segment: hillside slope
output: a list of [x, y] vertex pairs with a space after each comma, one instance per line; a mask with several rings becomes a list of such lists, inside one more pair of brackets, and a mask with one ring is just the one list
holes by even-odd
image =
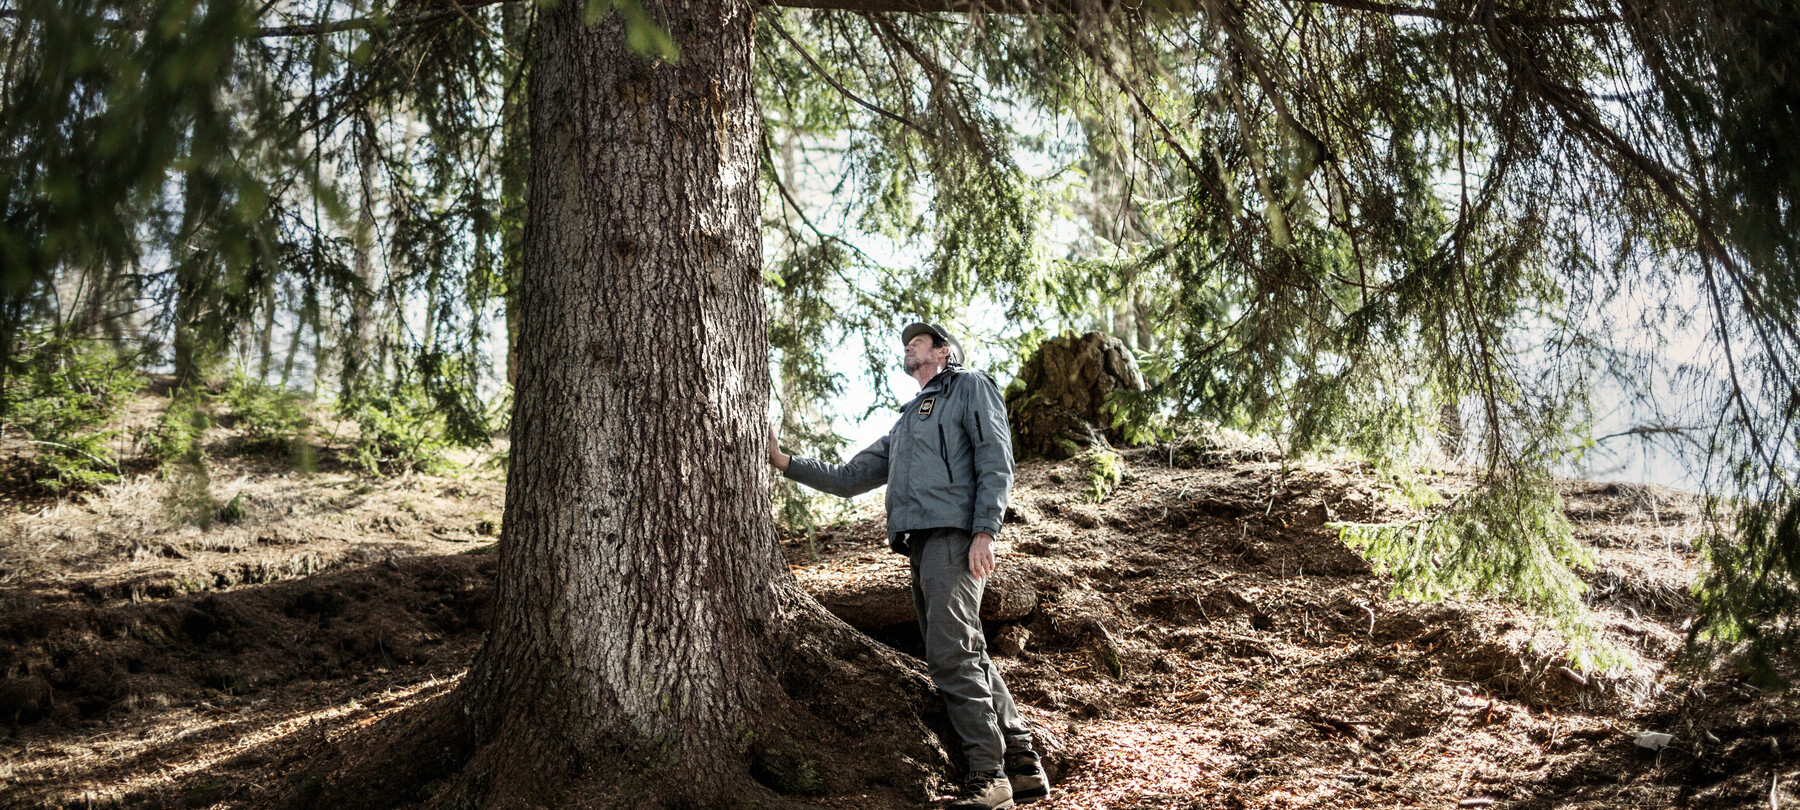
[[[1121, 485], [1096, 504], [1077, 462], [1022, 464], [991, 602], [1002, 619], [989, 625], [998, 659], [1045, 747], [1058, 790], [1041, 808], [1224, 807], [1746, 807], [1796, 800], [1788, 756], [1800, 743], [1788, 697], [1760, 692], [1728, 672], [1697, 680], [1665, 669], [1682, 644], [1699, 514], [1694, 497], [1662, 489], [1581, 482], [1561, 484], [1569, 515], [1600, 561], [1585, 577], [1600, 628], [1629, 664], [1614, 673], [1573, 673], [1558, 637], [1519, 609], [1487, 602], [1400, 603], [1326, 522], [1388, 520], [1407, 514], [1381, 485], [1348, 462], [1289, 465], [1252, 445], [1182, 444], [1130, 453]], [[455, 475], [365, 478], [327, 463], [309, 475], [264, 458], [227, 456], [216, 436], [212, 494], [222, 503], [240, 494], [241, 518], [204, 529], [171, 516], [169, 485], [148, 471], [74, 502], [15, 502], [0, 531], [0, 806], [271, 807], [299, 787], [309, 764], [346, 735], [454, 686], [484, 627], [504, 485], [497, 465], [476, 464]], [[918, 639], [890, 598], [905, 586], [905, 561], [882, 547], [879, 516], [866, 510], [859, 519], [784, 543], [796, 574], [809, 589], [897, 649], [917, 652]], [[899, 787], [889, 794], [821, 799], [823, 806], [912, 807], [930, 798]], [[1660, 753], [1636, 745], [1646, 730], [1675, 735]], [[1452, 475], [1429, 482], [1447, 494], [1470, 483]]]

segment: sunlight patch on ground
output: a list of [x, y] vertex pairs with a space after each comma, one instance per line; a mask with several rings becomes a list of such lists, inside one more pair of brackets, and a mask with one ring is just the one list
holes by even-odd
[[[300, 735], [319, 732], [330, 743], [453, 688], [461, 679], [461, 673], [448, 678], [433, 678], [413, 684], [396, 685], [369, 699], [298, 711], [202, 705], [144, 715], [136, 733], [122, 730], [96, 735], [78, 745], [50, 746], [36, 751], [26, 750], [23, 764], [8, 763], [3, 770], [5, 780], [13, 783], [62, 783], [62, 789], [47, 795], [50, 806], [82, 806], [93, 803], [130, 802], [147, 792], [203, 782], [207, 774], [231, 766], [231, 760], [257, 750], [300, 745]], [[107, 773], [104, 787], [88, 775]], [[262, 759], [274, 759], [280, 755], [268, 752]]]
[[1060, 795], [1052, 806], [1059, 808], [1109, 808], [1139, 806], [1182, 806], [1187, 802], [1197, 801], [1207, 794], [1205, 785], [1218, 783], [1222, 765], [1215, 749], [1199, 741], [1198, 729], [1188, 724], [1135, 721], [1098, 722], [1083, 727], [1074, 744], [1080, 749], [1097, 748], [1088, 754], [1082, 766], [1058, 787]]

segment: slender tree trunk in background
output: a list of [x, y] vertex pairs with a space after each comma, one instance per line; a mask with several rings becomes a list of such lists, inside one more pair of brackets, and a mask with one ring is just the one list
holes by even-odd
[[205, 259], [195, 247], [198, 237], [201, 202], [190, 181], [184, 189], [181, 253], [175, 260], [175, 308], [172, 327], [174, 385], [177, 390], [188, 389], [198, 382], [200, 357], [199, 321], [203, 304], [203, 278]]
[[764, 646], [778, 578], [788, 577], [774, 541], [762, 437], [769, 384], [760, 257], [756, 146], [761, 128], [750, 85], [753, 6], [739, 0], [673, 0], [663, 23], [682, 49], [679, 64], [658, 64], [629, 51], [615, 16], [592, 28], [581, 25], [581, 3], [540, 9], [532, 68], [530, 218], [523, 237], [527, 267], [517, 298], [523, 311], [508, 486], [492, 629], [467, 678], [462, 704], [498, 770], [528, 777], [545, 763], [575, 765], [601, 755], [620, 756], [644, 769], [661, 804], [685, 800], [708, 806], [747, 784], [743, 739], [759, 730], [759, 712], [780, 689]]
[[104, 265], [96, 269], [74, 270], [75, 280], [73, 292], [65, 303], [62, 294], [57, 294], [58, 302], [68, 310], [63, 334], [83, 337], [112, 336], [117, 330], [107, 328], [109, 321], [117, 316], [116, 297], [125, 274], [119, 267]]
[[[22, 283], [23, 290], [0, 290], [0, 394], [4, 393], [10, 381], [13, 366], [20, 353], [20, 331], [26, 321], [26, 314], [33, 299], [33, 282], [28, 279]], [[0, 396], [0, 422], [10, 417], [9, 397]], [[0, 282], [2, 284], [12, 282], [10, 277]]]
[[[311, 398], [317, 399], [322, 389], [327, 375], [324, 346], [326, 345], [325, 331], [330, 327], [323, 319], [316, 319], [314, 325], [314, 339], [312, 347], [312, 384], [310, 394]], [[335, 345], [335, 339], [331, 342]]]
[[280, 380], [281, 389], [285, 390], [289, 388], [296, 359], [304, 338], [305, 321], [304, 317], [297, 317], [286, 354]]
[[[502, 106], [502, 143], [500, 159], [501, 183], [501, 237], [505, 290], [504, 304], [507, 343], [506, 378], [509, 385], [517, 385], [519, 322], [519, 289], [523, 272], [523, 235], [526, 207], [529, 131], [528, 104], [521, 103], [529, 85], [527, 76], [523, 75], [507, 89]], [[502, 9], [502, 38], [506, 52], [524, 57], [528, 40], [529, 8], [523, 3], [508, 3]]]
[[424, 289], [428, 291], [426, 303], [423, 309], [423, 320], [420, 343], [423, 350], [428, 352], [435, 347], [435, 331], [438, 319], [437, 304], [434, 297], [439, 289], [442, 276], [441, 268], [436, 264], [432, 264], [427, 271]]
[[276, 303], [273, 289], [264, 297], [263, 310], [263, 319], [259, 336], [259, 356], [257, 378], [259, 382], [267, 384], [272, 358], [272, 347], [273, 335], [276, 318]]
[[1459, 465], [1464, 449], [1464, 428], [1459, 406], [1456, 401], [1448, 399], [1440, 405], [1439, 419], [1440, 439], [1445, 457], [1454, 466]]
[[361, 136], [356, 144], [360, 183], [359, 218], [355, 234], [355, 283], [349, 294], [350, 310], [345, 329], [342, 353], [340, 399], [354, 398], [362, 389], [369, 371], [368, 357], [375, 338], [375, 291], [377, 284], [374, 256], [375, 206], [376, 136], [372, 122], [365, 117], [360, 117]]
[[176, 389], [187, 389], [197, 382], [195, 345], [196, 337], [192, 321], [197, 312], [196, 297], [192, 291], [184, 288], [179, 281], [173, 327], [173, 365]]
[[388, 315], [384, 320], [384, 336], [380, 341], [376, 353], [376, 368], [383, 379], [394, 380], [399, 377], [400, 354], [406, 332], [406, 318], [404, 308], [400, 306], [399, 296], [393, 289], [393, 285], [388, 285], [388, 292], [385, 298], [385, 311]]
[[147, 337], [141, 333], [141, 318], [133, 314], [125, 295], [117, 295], [105, 307], [98, 323], [98, 329], [101, 335], [113, 345], [122, 355], [130, 350], [143, 345], [147, 341]]
[[1135, 320], [1137, 332], [1137, 340], [1133, 347], [1140, 354], [1154, 351], [1157, 347], [1152, 323], [1149, 313], [1149, 295], [1140, 291], [1133, 294], [1132, 303], [1132, 314]]

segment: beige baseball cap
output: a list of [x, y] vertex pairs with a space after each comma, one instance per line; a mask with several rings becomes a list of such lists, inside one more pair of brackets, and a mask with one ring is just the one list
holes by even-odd
[[916, 322], [905, 327], [902, 334], [902, 340], [903, 344], [909, 343], [916, 337], [922, 334], [931, 334], [944, 341], [949, 346], [950, 352], [948, 359], [950, 363], [960, 365], [964, 363], [963, 351], [958, 341], [946, 330], [937, 325], [923, 322]]

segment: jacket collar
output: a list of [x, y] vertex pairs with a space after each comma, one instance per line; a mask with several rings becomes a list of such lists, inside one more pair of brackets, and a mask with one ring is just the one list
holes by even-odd
[[922, 387], [920, 393], [922, 394], [939, 390], [947, 387], [951, 378], [963, 368], [960, 364], [951, 363], [946, 365], [943, 369]]
[[959, 364], [947, 364], [945, 368], [927, 382], [914, 397], [907, 404], [902, 406], [901, 411], [910, 411], [915, 403], [925, 396], [941, 393], [948, 388], [951, 380], [963, 367]]

